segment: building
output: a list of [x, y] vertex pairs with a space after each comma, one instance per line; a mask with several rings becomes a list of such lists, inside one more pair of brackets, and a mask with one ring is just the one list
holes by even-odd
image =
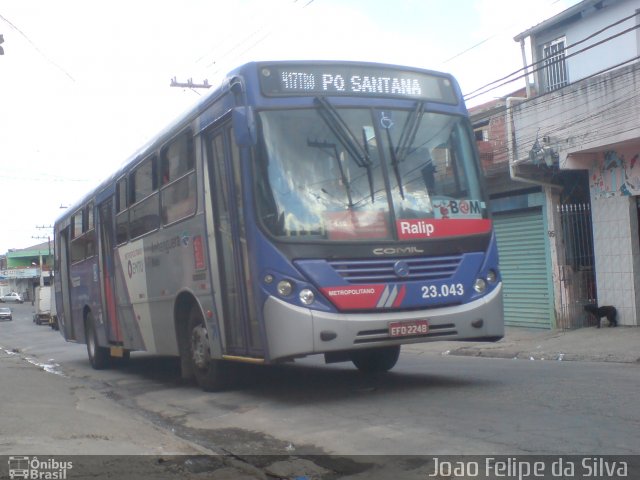
[[[512, 101], [506, 113], [510, 176], [541, 187], [551, 207], [547, 225], [554, 282], [556, 313], [574, 318], [579, 314], [591, 291], [599, 305], [614, 305], [618, 311], [618, 324], [638, 326], [640, 315], [640, 245], [638, 200], [640, 187], [640, 0], [585, 0], [563, 12], [517, 35], [514, 40], [520, 43], [524, 51], [530, 48], [531, 58], [525, 63], [528, 96]], [[595, 261], [592, 266], [576, 260], [579, 244], [569, 234], [578, 221], [572, 220], [563, 223], [557, 219], [567, 197], [584, 191], [587, 195], [587, 220], [592, 233], [592, 245]], [[559, 296], [570, 308], [562, 312], [557, 309]]]
[[35, 287], [39, 285], [48, 285], [52, 284], [53, 268], [53, 243], [47, 242], [36, 245], [23, 249], [13, 249], [5, 254], [6, 263], [0, 271], [0, 293], [4, 294], [13, 291], [20, 293], [26, 301], [34, 298]]
[[549, 223], [550, 196], [546, 194], [547, 187], [539, 184], [512, 178], [509, 163], [510, 152], [507, 140], [511, 135], [511, 126], [507, 123], [510, 119], [507, 114], [514, 99], [525, 99], [525, 88], [506, 96], [469, 109], [470, 115], [490, 198], [490, 206], [495, 226], [500, 257], [500, 265], [503, 281], [505, 325], [547, 329], [556, 327], [556, 317], [553, 275], [550, 257], [551, 252], [545, 226]]

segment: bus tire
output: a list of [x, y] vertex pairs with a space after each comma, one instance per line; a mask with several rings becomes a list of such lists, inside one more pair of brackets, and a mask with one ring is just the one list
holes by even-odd
[[350, 358], [352, 362], [360, 371], [368, 373], [385, 372], [391, 370], [396, 364], [398, 360], [400, 352], [400, 345], [395, 346], [381, 347], [361, 350], [357, 350], [350, 352]]
[[189, 355], [194, 375], [197, 383], [203, 391], [211, 392], [222, 390], [226, 385], [224, 362], [211, 358], [211, 354], [208, 334], [201, 311], [198, 305], [193, 304], [189, 314]]
[[105, 369], [109, 366], [110, 358], [109, 349], [98, 345], [97, 333], [92, 313], [88, 312], [85, 322], [85, 338], [87, 347], [87, 351], [90, 363], [93, 368], [97, 370]]

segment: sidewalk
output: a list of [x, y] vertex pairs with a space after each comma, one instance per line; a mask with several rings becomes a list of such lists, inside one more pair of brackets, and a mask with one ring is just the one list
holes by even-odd
[[[211, 453], [198, 445], [181, 438], [155, 425], [141, 415], [104, 394], [94, 390], [80, 378], [74, 378], [57, 371], [55, 365], [38, 363], [27, 355], [0, 348], [0, 403], [2, 410], [0, 417], [0, 456], [49, 455], [177, 455]], [[5, 478], [3, 468], [6, 463], [0, 467], [0, 478]]]
[[541, 330], [513, 327], [505, 327], [505, 338], [495, 343], [446, 341], [403, 346], [403, 352], [418, 354], [431, 354], [537, 360], [572, 361], [597, 361], [640, 364], [640, 328], [632, 326], [621, 326], [612, 328], [608, 327], [599, 328], [591, 327], [572, 330]]

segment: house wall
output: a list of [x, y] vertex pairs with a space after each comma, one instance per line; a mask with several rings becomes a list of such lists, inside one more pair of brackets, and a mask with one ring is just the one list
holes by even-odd
[[531, 99], [514, 107], [514, 120], [516, 139], [516, 159], [526, 163], [537, 134], [559, 153], [558, 168], [563, 169], [581, 169], [589, 172], [589, 190], [591, 198], [597, 295], [598, 305], [614, 305], [619, 311], [619, 325], [638, 325], [640, 310], [640, 241], [639, 237], [637, 199], [640, 195], [640, 62], [568, 86], [557, 91]]
[[589, 181], [591, 197], [597, 199], [603, 199], [622, 196], [640, 196], [640, 144], [628, 143], [609, 147], [606, 151], [593, 155], [593, 161], [589, 169]]
[[637, 315], [640, 310], [640, 244], [638, 238], [638, 217], [635, 197], [623, 196], [609, 197], [592, 197], [592, 212], [594, 236], [594, 246], [596, 261], [596, 277], [599, 305], [614, 305], [618, 311], [618, 324], [623, 325], [637, 325]]
[[506, 131], [505, 114], [492, 117], [492, 118], [489, 124], [489, 137], [492, 144], [493, 154], [494, 154], [493, 161], [494, 164], [503, 164], [508, 162], [508, 153], [506, 139]]
[[[470, 109], [472, 124], [476, 130], [482, 129], [485, 133], [477, 143], [490, 197], [490, 206], [496, 231], [502, 276], [504, 284], [504, 312], [506, 325], [548, 329], [556, 326], [552, 277], [553, 273], [553, 264], [547, 231], [549, 205], [547, 196], [541, 187], [512, 180], [509, 173], [506, 119], [507, 115], [506, 100], [502, 98]], [[524, 95], [524, 89], [510, 95], [520, 97]]]
[[[636, 58], [640, 53], [640, 29], [622, 32], [640, 25], [640, 0], [584, 0], [564, 12], [517, 36], [517, 40], [528, 39], [532, 47], [534, 63], [541, 60], [543, 45], [564, 36], [568, 85], [513, 105], [514, 155], [511, 171], [530, 181], [557, 186], [557, 180], [570, 174], [562, 170], [582, 170], [587, 172], [592, 226], [595, 276], [598, 305], [614, 305], [619, 311], [619, 323], [623, 325], [640, 325], [640, 246], [638, 202], [640, 198], [640, 63]], [[555, 253], [556, 260], [573, 282], [570, 265], [562, 265], [561, 253]], [[538, 87], [543, 85], [544, 72], [540, 63], [535, 77]], [[562, 251], [563, 239], [556, 235], [558, 252]], [[615, 26], [611, 25], [629, 16], [633, 17]], [[596, 46], [600, 42], [611, 36], [617, 36]]]
[[[572, 48], [567, 49], [566, 55], [570, 57], [566, 59], [567, 71], [569, 82], [575, 82], [637, 56], [640, 51], [640, 38], [637, 30], [626, 33], [596, 46], [595, 44], [637, 25], [637, 17], [610, 28], [588, 40], [581, 43]], [[571, 22], [562, 22], [553, 27], [538, 33], [532, 38], [534, 57], [534, 61], [542, 60], [542, 46], [563, 36], [566, 40], [565, 46], [569, 47], [583, 40], [610, 25], [635, 13], [640, 7], [640, 2], [636, 0], [620, 0], [613, 2], [605, 0], [602, 8], [592, 8], [585, 12], [579, 20]], [[590, 49], [571, 57], [571, 54], [585, 49], [591, 46]], [[542, 86], [541, 75], [537, 75], [537, 84]]]
[[640, 194], [640, 142], [636, 144], [624, 144], [613, 146], [607, 151], [594, 155], [589, 171], [589, 178], [593, 218], [594, 247], [596, 252], [596, 275], [599, 305], [614, 305], [618, 310], [620, 324], [635, 325], [640, 308], [640, 243], [637, 202]]
[[[607, 41], [567, 60], [569, 80], [575, 82], [611, 66], [628, 60], [638, 55], [638, 38], [635, 30]], [[636, 0], [628, 0], [609, 5], [605, 2], [605, 8], [594, 11], [583, 17], [581, 21], [568, 26], [566, 32], [567, 45], [571, 45], [624, 18], [635, 13], [636, 9], [640, 8], [640, 3]], [[568, 55], [576, 51], [584, 49], [616, 34], [635, 26], [637, 20], [632, 18], [614, 27], [608, 29], [591, 39], [578, 45], [567, 52]]]
[[513, 117], [517, 160], [526, 160], [537, 136], [541, 139], [548, 137], [552, 147], [558, 150], [560, 169], [588, 169], [592, 160], [588, 153], [598, 152], [612, 145], [633, 141], [640, 138], [640, 63], [635, 63], [611, 72], [588, 79], [553, 92], [530, 99], [513, 107]]

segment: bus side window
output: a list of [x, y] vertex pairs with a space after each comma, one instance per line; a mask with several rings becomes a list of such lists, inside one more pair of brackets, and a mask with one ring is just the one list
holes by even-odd
[[135, 238], [158, 228], [160, 224], [159, 209], [159, 198], [157, 192], [158, 186], [157, 163], [157, 157], [154, 155], [144, 160], [129, 176], [129, 199], [131, 205], [129, 209], [129, 230], [130, 238]]
[[162, 174], [162, 185], [165, 185], [179, 178], [194, 168], [193, 147], [192, 136], [189, 130], [181, 134], [162, 150], [161, 156]]
[[116, 241], [118, 245], [128, 242], [128, 228], [127, 191], [126, 176], [117, 182], [116, 187]]
[[71, 262], [73, 263], [81, 261], [85, 258], [85, 246], [82, 238], [83, 216], [83, 210], [80, 210], [74, 214], [71, 220]]
[[87, 258], [91, 257], [95, 255], [95, 244], [94, 211], [94, 203], [92, 202], [87, 205], [85, 212], [85, 216], [83, 228], [84, 235], [85, 239], [85, 243], [86, 247], [85, 252]]
[[78, 238], [81, 236], [82, 232], [82, 219], [83, 221], [82, 211], [79, 211], [73, 216], [72, 221], [72, 228], [71, 235], [72, 239]]
[[195, 214], [196, 206], [196, 180], [194, 168], [193, 141], [192, 134], [188, 131], [181, 134], [162, 150], [161, 157], [161, 185], [162, 223], [166, 225]]

